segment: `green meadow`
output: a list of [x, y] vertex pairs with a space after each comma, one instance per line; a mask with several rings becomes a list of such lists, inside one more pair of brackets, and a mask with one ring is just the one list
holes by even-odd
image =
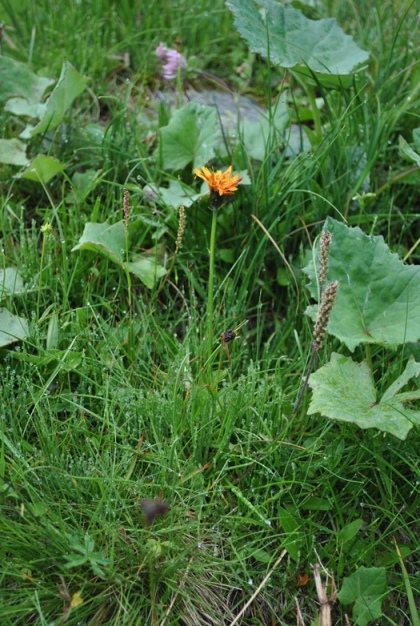
[[332, 626], [420, 626], [420, 347], [420, 28], [418, 0], [213, 0], [0, 0], [0, 626], [145, 626]]

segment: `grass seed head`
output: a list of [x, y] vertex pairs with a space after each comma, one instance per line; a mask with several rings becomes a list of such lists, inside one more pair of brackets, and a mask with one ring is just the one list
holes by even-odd
[[319, 259], [319, 283], [321, 290], [327, 279], [329, 259], [329, 248], [332, 241], [332, 237], [330, 231], [323, 231], [320, 238]]
[[338, 281], [335, 281], [328, 284], [323, 293], [321, 303], [319, 308], [318, 315], [313, 335], [314, 340], [313, 345], [314, 350], [319, 351], [322, 347], [333, 306], [335, 301], [339, 285]]
[[179, 208], [179, 219], [177, 235], [176, 242], [175, 254], [177, 254], [181, 247], [182, 243], [183, 235], [185, 230], [186, 220], [185, 213], [185, 209], [183, 205], [182, 204]]

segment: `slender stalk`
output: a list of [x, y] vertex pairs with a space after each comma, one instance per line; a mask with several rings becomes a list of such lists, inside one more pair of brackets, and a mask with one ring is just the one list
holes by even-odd
[[37, 302], [37, 312], [38, 320], [40, 315], [40, 303], [42, 284], [42, 275], [44, 267], [44, 262], [46, 245], [46, 241], [49, 236], [51, 232], [51, 226], [48, 222], [41, 227], [42, 239], [41, 255], [39, 275], [38, 293]]
[[315, 132], [319, 143], [322, 141], [322, 126], [320, 112], [317, 106], [316, 101], [315, 93], [312, 87], [308, 81], [304, 81], [298, 74], [293, 72], [293, 76], [302, 87], [307, 95], [312, 112]]
[[[127, 245], [128, 245], [126, 242], [126, 261], [124, 269], [125, 269], [125, 273], [127, 282], [127, 295], [129, 311], [130, 317], [130, 321], [132, 318], [132, 285], [131, 276], [128, 263], [128, 254]], [[126, 239], [127, 241], [127, 236]]]
[[130, 319], [131, 319], [132, 310], [132, 306], [131, 279], [129, 268], [129, 235], [128, 231], [129, 219], [130, 208], [129, 203], [129, 193], [127, 189], [124, 189], [123, 194], [123, 219], [125, 235], [125, 271], [127, 280], [128, 290], [128, 303], [129, 307]]
[[223, 173], [221, 170], [215, 171], [211, 171], [204, 166], [200, 169], [194, 168], [194, 174], [207, 182], [209, 189], [209, 207], [213, 212], [212, 219], [209, 254], [210, 255], [209, 266], [207, 326], [208, 358], [211, 358], [213, 345], [213, 312], [214, 280], [215, 252], [216, 240], [217, 212], [227, 201], [227, 196], [232, 196], [237, 189], [238, 184], [243, 180], [239, 175], [231, 175], [232, 166], [229, 166]]
[[320, 112], [317, 106], [316, 101], [314, 90], [312, 88], [307, 82], [305, 86], [306, 93], [308, 97], [312, 112], [314, 125], [317, 138], [320, 143], [322, 140], [322, 128]]
[[208, 348], [208, 358], [211, 357], [213, 345], [213, 309], [214, 287], [214, 277], [215, 255], [216, 234], [217, 220], [217, 211], [212, 211], [212, 220], [209, 251], [210, 255], [209, 268], [208, 293], [207, 316], [207, 326]]
[[369, 343], [366, 343], [365, 346], [365, 352], [366, 360], [368, 364], [370, 370], [373, 374], [373, 366], [372, 359], [371, 348]]
[[128, 306], [130, 323], [128, 333], [128, 348], [130, 359], [133, 357], [134, 351], [134, 332], [133, 321], [132, 298], [132, 286], [131, 275], [129, 267], [129, 234], [128, 230], [130, 210], [129, 199], [129, 193], [127, 189], [124, 189], [123, 196], [123, 218], [125, 234], [125, 262], [124, 266], [127, 284]]
[[134, 355], [135, 335], [133, 321], [132, 296], [132, 285], [131, 276], [128, 264], [128, 258], [125, 264], [125, 272], [127, 284], [128, 304], [128, 308], [129, 318], [130, 322], [128, 328], [128, 348], [129, 358], [132, 359]]
[[399, 173], [390, 179], [379, 188], [375, 192], [376, 197], [381, 194], [386, 190], [393, 184], [406, 177], [420, 170], [420, 167], [416, 165], [411, 167], [410, 168]]
[[292, 412], [289, 417], [289, 419], [294, 418], [297, 414], [300, 407], [306, 390], [308, 386], [309, 378], [312, 372], [313, 368], [317, 355], [317, 350], [313, 348], [312, 351], [306, 375], [303, 383], [301, 386], [298, 397], [293, 408]]
[[407, 598], [409, 606], [411, 617], [411, 622], [413, 626], [420, 626], [420, 616], [417, 610], [416, 604], [413, 592], [408, 574], [397, 542], [394, 536], [393, 539], [400, 564], [402, 571], [403, 578], [406, 589]]
[[[58, 209], [54, 202], [49, 190], [38, 174], [38, 178], [48, 199], [52, 209], [52, 213], [55, 219], [57, 228], [59, 233], [61, 247], [61, 256], [62, 264], [61, 271], [63, 283], [63, 300], [61, 304], [62, 311], [67, 310], [69, 291], [68, 268], [68, 264], [65, 235], [63, 225], [59, 216]], [[52, 223], [47, 227], [52, 229]]]

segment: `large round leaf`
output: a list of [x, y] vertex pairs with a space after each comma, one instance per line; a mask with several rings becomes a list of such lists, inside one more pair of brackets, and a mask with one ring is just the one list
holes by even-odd
[[283, 7], [277, 2], [270, 0], [227, 0], [226, 4], [235, 16], [235, 27], [247, 42], [251, 50], [260, 54], [274, 63], [286, 68], [293, 68], [333, 76], [345, 76], [353, 73], [356, 68], [367, 61], [369, 54], [358, 47], [351, 36], [345, 34], [338, 25], [335, 19], [310, 20], [299, 11], [291, 7]]

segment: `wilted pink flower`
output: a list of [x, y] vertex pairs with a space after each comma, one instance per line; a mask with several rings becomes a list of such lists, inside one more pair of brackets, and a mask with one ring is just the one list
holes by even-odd
[[165, 79], [170, 80], [176, 77], [178, 72], [178, 68], [185, 68], [187, 65], [185, 57], [174, 49], [167, 48], [166, 44], [161, 42], [155, 51], [156, 56], [166, 64], [163, 67], [163, 75]]
[[156, 48], [155, 53], [158, 58], [162, 61], [165, 62], [167, 59], [167, 55], [168, 49], [165, 43], [161, 42], [160, 42], [159, 46]]
[[143, 192], [147, 198], [151, 199], [152, 200], [157, 200], [158, 196], [156, 188], [154, 185], [147, 185], [143, 187]]

